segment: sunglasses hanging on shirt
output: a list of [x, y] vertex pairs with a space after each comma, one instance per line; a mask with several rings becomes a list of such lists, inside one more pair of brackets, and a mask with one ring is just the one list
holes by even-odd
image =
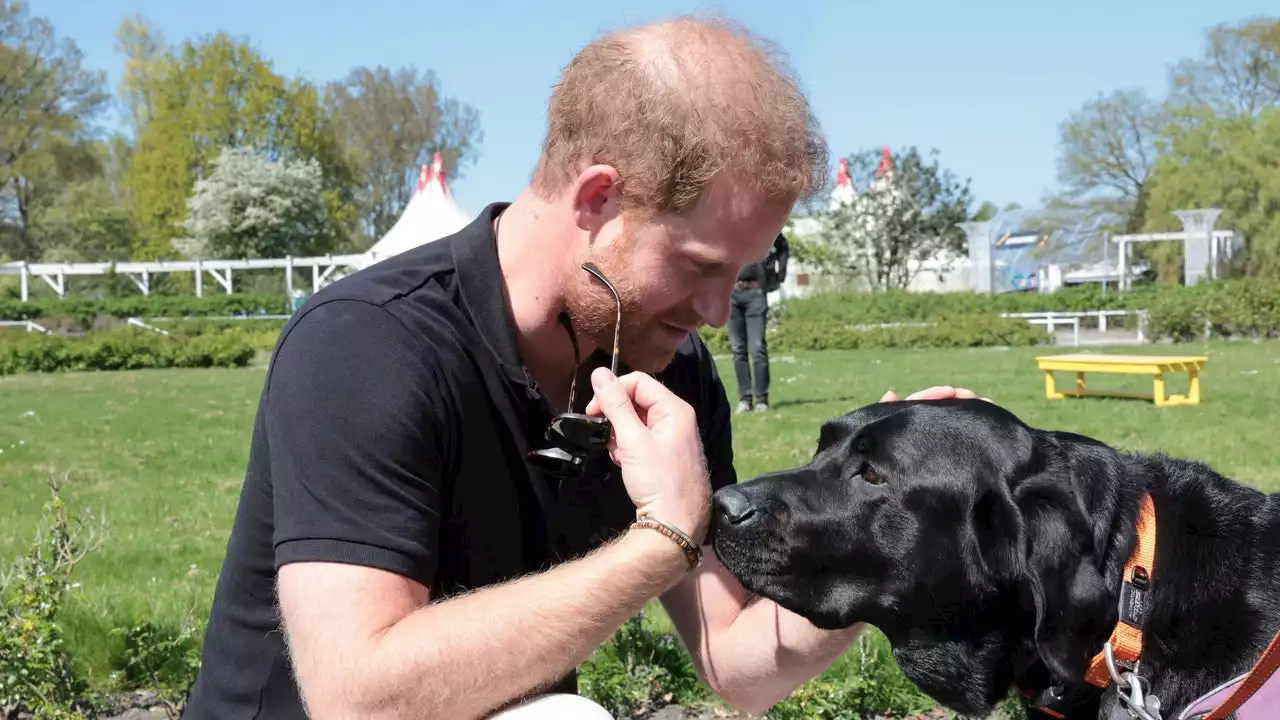
[[[573, 412], [580, 355], [576, 336], [567, 313], [561, 313], [559, 318], [570, 336], [574, 353], [574, 372], [569, 391], [569, 411], [555, 416], [545, 432], [545, 438], [553, 447], [530, 451], [528, 455], [530, 462], [546, 471], [563, 476], [581, 472], [589, 460], [604, 453], [611, 433], [611, 427], [607, 418]], [[595, 264], [588, 262], [581, 267], [600, 280], [613, 295], [616, 306], [616, 318], [610, 368], [616, 376], [619, 350], [621, 315], [621, 302], [617, 291]]]

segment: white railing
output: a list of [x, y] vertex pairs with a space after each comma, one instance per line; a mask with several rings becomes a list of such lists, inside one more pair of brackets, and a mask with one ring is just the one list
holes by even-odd
[[1137, 342], [1145, 342], [1146, 334], [1147, 310], [1093, 310], [1091, 311], [1055, 311], [1020, 313], [1002, 313], [1000, 317], [1025, 319], [1029, 324], [1044, 326], [1049, 334], [1053, 334], [1059, 325], [1071, 327], [1073, 332], [1073, 346], [1079, 347], [1079, 330], [1081, 321], [1087, 319], [1096, 319], [1099, 330], [1105, 332], [1108, 328], [1108, 318], [1124, 317], [1132, 315], [1138, 317]]
[[24, 261], [0, 263], [0, 275], [20, 276], [21, 296], [24, 303], [29, 300], [31, 279], [37, 278], [43, 281], [60, 297], [65, 297], [67, 291], [66, 280], [67, 276], [104, 276], [114, 272], [128, 277], [143, 295], [150, 295], [152, 275], [162, 273], [193, 273], [195, 281], [195, 295], [204, 296], [204, 275], [209, 274], [228, 295], [233, 291], [233, 271], [275, 269], [284, 270], [288, 296], [293, 294], [295, 269], [311, 268], [312, 291], [316, 292], [343, 270], [354, 271], [367, 266], [380, 259], [371, 253], [256, 259], [167, 260], [144, 262], [121, 262], [33, 263]]
[[32, 321], [0, 321], [0, 327], [22, 327], [28, 332], [39, 332], [45, 334], [51, 334], [51, 331], [40, 325]]

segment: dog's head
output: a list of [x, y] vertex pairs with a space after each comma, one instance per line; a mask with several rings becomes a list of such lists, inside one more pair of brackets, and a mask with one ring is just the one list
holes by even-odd
[[771, 474], [719, 490], [714, 497], [714, 548], [718, 557], [746, 588], [827, 629], [868, 621], [887, 634], [903, 672], [937, 700], [967, 714], [985, 714], [1005, 695], [1016, 674], [1039, 658], [1059, 679], [1079, 678], [1115, 616], [1114, 597], [1134, 528], [1117, 517], [1125, 486], [1122, 460], [1107, 446], [1080, 436], [1034, 430], [997, 405], [977, 400], [876, 403], [822, 425], [816, 455], [803, 467]]

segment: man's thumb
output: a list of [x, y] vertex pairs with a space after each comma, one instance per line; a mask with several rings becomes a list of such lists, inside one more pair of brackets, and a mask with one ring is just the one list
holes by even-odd
[[595, 392], [595, 399], [601, 410], [619, 434], [632, 432], [641, 424], [631, 399], [623, 385], [609, 369], [601, 367], [594, 370], [591, 376], [592, 385]]

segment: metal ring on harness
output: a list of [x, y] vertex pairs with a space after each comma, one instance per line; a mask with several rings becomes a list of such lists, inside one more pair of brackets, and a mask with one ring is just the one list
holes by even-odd
[[1138, 668], [1136, 664], [1133, 671], [1120, 672], [1116, 664], [1111, 643], [1107, 642], [1104, 646], [1103, 651], [1108, 671], [1118, 690], [1119, 702], [1133, 720], [1162, 720], [1159, 697], [1149, 694], [1144, 686], [1144, 679], [1136, 673]]
[[1107, 669], [1113, 682], [1119, 686], [1122, 691], [1127, 692], [1130, 690], [1130, 684], [1120, 672], [1116, 664], [1112, 645], [1109, 641], [1104, 644], [1103, 653]]

